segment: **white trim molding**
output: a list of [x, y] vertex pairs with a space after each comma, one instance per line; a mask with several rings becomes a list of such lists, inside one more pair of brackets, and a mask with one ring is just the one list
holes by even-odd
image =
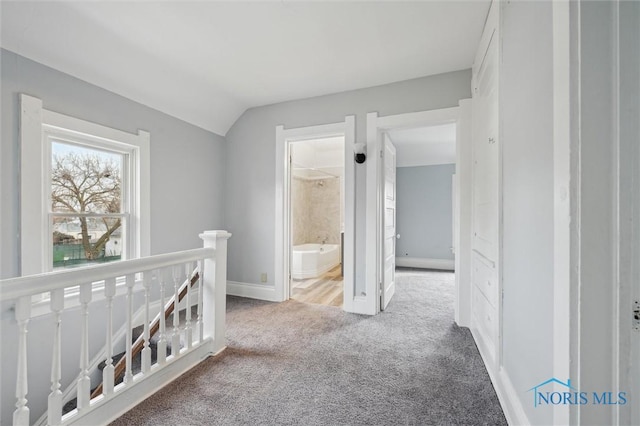
[[[378, 291], [380, 281], [382, 263], [381, 200], [382, 183], [381, 179], [382, 171], [380, 153], [382, 145], [381, 140], [382, 133], [391, 129], [420, 127], [451, 123], [458, 124], [460, 116], [460, 106], [447, 108], [379, 117], [377, 112], [371, 112], [367, 114], [367, 153], [368, 151], [366, 182], [366, 247], [365, 260], [366, 268], [365, 273], [366, 281], [365, 286], [366, 294], [364, 298], [366, 313], [374, 315], [380, 312], [380, 299]], [[458, 240], [454, 244], [458, 253], [471, 248], [462, 246]], [[470, 141], [461, 141], [465, 143], [470, 143]]]
[[471, 255], [470, 251], [472, 230], [472, 141], [472, 99], [464, 99], [459, 102], [459, 115], [456, 130], [456, 176], [454, 224], [456, 230], [454, 244], [455, 250], [455, 270], [456, 302], [454, 310], [454, 319], [459, 326], [469, 327], [471, 323]]
[[[553, 225], [554, 241], [553, 328], [553, 377], [571, 378], [571, 310], [572, 306], [571, 293], [571, 201], [570, 197], [571, 165], [571, 74], [572, 70], [570, 50], [571, 39], [570, 6], [569, 1], [560, 1], [552, 3], [553, 34], [553, 105], [554, 109], [553, 132], [554, 190], [554, 221]], [[553, 407], [553, 424], [570, 424], [570, 406], [559, 404]], [[553, 389], [558, 390], [556, 383]]]
[[427, 258], [405, 257], [396, 257], [396, 267], [403, 267], [429, 269], [453, 271], [455, 267], [453, 259], [439, 259]]
[[289, 299], [290, 291], [290, 278], [289, 280], [291, 254], [290, 239], [290, 167], [289, 160], [291, 143], [307, 140], [318, 139], [339, 136], [344, 136], [345, 141], [344, 146], [345, 157], [344, 172], [344, 215], [344, 261], [343, 265], [344, 277], [344, 310], [349, 312], [364, 313], [359, 311], [355, 294], [355, 175], [354, 162], [350, 160], [353, 156], [353, 150], [355, 138], [355, 116], [346, 116], [343, 122], [297, 128], [287, 129], [282, 125], [276, 126], [276, 156], [275, 231], [275, 300], [284, 301]]
[[512, 383], [508, 373], [503, 367], [493, 368], [488, 367], [494, 364], [494, 356], [486, 354], [488, 350], [482, 334], [475, 327], [471, 327], [471, 331], [482, 359], [487, 369], [486, 369], [494, 388], [504, 414], [509, 425], [530, 425], [531, 423], [527, 416], [519, 396], [521, 392], [516, 391]]
[[511, 381], [509, 375], [504, 368], [501, 367], [496, 377], [491, 377], [492, 373], [490, 376], [505, 416], [509, 425], [528, 425], [532, 424], [527, 415], [522, 404], [521, 399], [517, 397], [518, 393]]
[[264, 285], [240, 282], [232, 281], [227, 281], [227, 295], [236, 296], [255, 299], [276, 302], [282, 301], [277, 296], [277, 292], [275, 286], [269, 285]]
[[150, 255], [150, 133], [140, 130], [136, 135], [44, 109], [42, 100], [25, 94], [20, 94], [21, 183], [20, 205], [21, 217], [20, 235], [21, 257], [21, 276], [43, 273], [51, 270], [51, 254], [48, 242], [49, 224], [48, 206], [50, 195], [47, 183], [51, 168], [51, 138], [58, 138], [81, 141], [92, 147], [117, 151], [127, 155], [129, 159], [126, 165], [129, 184], [124, 189], [129, 215], [127, 226], [132, 232], [126, 250], [128, 259], [143, 257]]

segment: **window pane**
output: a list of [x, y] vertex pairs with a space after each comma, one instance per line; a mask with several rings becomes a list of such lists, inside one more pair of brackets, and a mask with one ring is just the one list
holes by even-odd
[[124, 242], [123, 223], [125, 219], [118, 217], [65, 217], [53, 216], [53, 268], [58, 269], [97, 263], [101, 263], [119, 260], [122, 258]]
[[121, 178], [123, 159], [123, 155], [59, 142], [52, 142], [51, 193], [52, 212], [113, 213], [120, 213], [122, 196]]

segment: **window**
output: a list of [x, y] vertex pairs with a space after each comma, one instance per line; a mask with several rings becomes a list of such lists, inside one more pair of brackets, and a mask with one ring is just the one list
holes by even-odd
[[135, 135], [42, 109], [42, 100], [25, 95], [21, 95], [21, 254], [22, 275], [144, 256], [149, 254], [149, 133], [140, 131]]
[[101, 150], [77, 144], [77, 140], [64, 142], [51, 138], [51, 166], [49, 178], [50, 196], [49, 226], [51, 230], [52, 262], [53, 269], [65, 268], [93, 263], [119, 260], [127, 257], [127, 251], [122, 248], [127, 242], [126, 227], [128, 219], [128, 204], [123, 196], [123, 186], [131, 179], [123, 179], [124, 166], [129, 160], [129, 153]]

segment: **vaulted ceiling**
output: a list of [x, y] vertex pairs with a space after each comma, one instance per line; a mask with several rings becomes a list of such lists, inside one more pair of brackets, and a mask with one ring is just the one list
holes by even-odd
[[4, 48], [211, 131], [223, 135], [245, 110], [252, 107], [378, 85], [467, 68], [471, 65], [491, 0], [393, 2], [221, 1], [58, 1], [54, 2], [2, 1], [0, 44]]

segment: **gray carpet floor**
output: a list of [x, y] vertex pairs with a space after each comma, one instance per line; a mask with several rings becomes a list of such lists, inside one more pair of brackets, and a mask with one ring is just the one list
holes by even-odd
[[398, 270], [396, 294], [385, 312], [373, 317], [345, 313], [339, 308], [296, 302], [273, 303], [228, 296], [227, 326], [228, 330], [228, 348], [222, 355], [206, 360], [117, 420], [112, 425], [477, 425], [504, 425], [506, 421], [485, 368], [468, 329], [456, 327], [453, 320], [454, 283], [452, 273], [430, 271]]

